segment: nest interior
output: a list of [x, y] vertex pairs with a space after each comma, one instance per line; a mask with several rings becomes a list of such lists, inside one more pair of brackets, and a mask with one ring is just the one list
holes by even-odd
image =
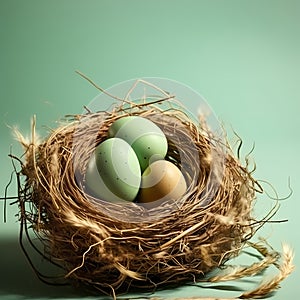
[[[252, 217], [252, 210], [255, 198], [256, 182], [247, 169], [236, 159], [228, 146], [215, 139], [206, 127], [193, 123], [183, 111], [176, 109], [163, 110], [157, 105], [134, 105], [130, 109], [120, 106], [109, 112], [97, 112], [74, 116], [65, 124], [52, 131], [45, 141], [37, 144], [33, 127], [33, 140], [29, 143], [19, 137], [26, 150], [25, 160], [21, 172], [25, 179], [19, 198], [21, 221], [30, 225], [40, 238], [44, 248], [43, 255], [64, 268], [64, 277], [75, 283], [83, 284], [94, 289], [113, 294], [136, 287], [151, 291], [160, 286], [202, 280], [211, 271], [223, 265], [228, 259], [237, 256], [261, 224]], [[167, 136], [169, 148], [166, 158], [176, 164], [182, 171], [189, 186], [187, 192], [178, 202], [167, 203], [150, 208], [146, 208], [136, 203], [121, 204], [111, 203], [97, 199], [86, 191], [84, 173], [94, 147], [107, 137], [108, 128], [116, 119], [127, 115], [139, 115], [151, 120], [159, 126]]]

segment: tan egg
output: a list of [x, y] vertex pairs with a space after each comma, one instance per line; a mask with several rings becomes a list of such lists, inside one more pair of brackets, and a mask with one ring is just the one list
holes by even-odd
[[159, 200], [164, 200], [165, 201], [172, 200], [176, 200], [183, 196], [186, 191], [187, 187], [186, 182], [183, 175], [177, 166], [170, 162], [165, 160], [159, 160], [150, 164], [147, 168], [142, 175], [140, 192], [139, 197], [139, 202], [143, 203], [147, 203]]

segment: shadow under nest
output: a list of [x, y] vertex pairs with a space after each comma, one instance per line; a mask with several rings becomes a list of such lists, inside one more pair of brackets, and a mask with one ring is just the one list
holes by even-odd
[[[133, 103], [129, 106], [118, 106], [109, 112], [89, 112], [82, 115], [70, 116], [66, 123], [53, 130], [44, 141], [38, 142], [35, 132], [35, 120], [32, 127], [32, 140], [28, 143], [19, 132], [18, 138], [25, 150], [24, 161], [18, 174], [19, 190], [18, 202], [20, 209], [20, 222], [27, 231], [29, 226], [43, 244], [43, 250], [36, 250], [50, 261], [62, 267], [64, 271], [63, 277], [76, 285], [81, 285], [114, 296], [119, 293], [137, 288], [146, 291], [152, 291], [157, 288], [189, 282], [213, 282], [236, 279], [257, 274], [272, 264], [277, 264], [281, 256], [249, 241], [258, 229], [273, 216], [274, 211], [269, 212], [263, 220], [255, 220], [252, 214], [256, 193], [262, 191], [258, 183], [234, 155], [228, 144], [219, 140], [201, 123], [197, 124], [191, 120], [184, 111], [177, 108], [161, 109], [158, 102], [140, 105]], [[117, 119], [129, 115], [139, 115], [152, 121], [161, 128], [168, 140], [168, 152], [166, 158], [180, 168], [189, 186], [184, 196], [176, 201], [168, 201], [149, 208], [136, 203], [111, 203], [97, 199], [85, 188], [85, 170], [91, 154], [97, 145], [106, 139], [109, 126]], [[251, 245], [261, 254], [261, 261], [250, 266], [237, 268], [234, 272], [209, 277], [210, 272], [217, 268], [222, 268], [228, 260], [239, 255], [243, 249]], [[277, 288], [279, 282], [262, 291], [258, 288], [252, 292], [246, 292], [240, 297], [249, 298], [258, 294], [264, 295]], [[39, 274], [41, 280], [47, 278]]]

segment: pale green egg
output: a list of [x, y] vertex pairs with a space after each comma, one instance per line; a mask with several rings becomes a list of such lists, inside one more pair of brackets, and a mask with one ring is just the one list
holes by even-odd
[[126, 141], [132, 147], [136, 154], [138, 158], [140, 166], [142, 171], [146, 169], [151, 162], [162, 159], [166, 156], [168, 148], [167, 138], [160, 128], [153, 122], [146, 118], [138, 116], [127, 116], [119, 119], [114, 122], [110, 127], [108, 133], [109, 137], [115, 137], [120, 138]]
[[95, 154], [96, 153], [92, 153], [92, 154], [89, 161], [87, 165], [85, 176], [85, 183], [86, 191], [93, 196], [102, 200], [104, 200], [112, 202], [120, 202], [125, 201], [119, 197], [111, 191], [108, 188], [102, 179], [98, 171], [96, 163]]
[[[87, 185], [95, 192], [100, 199], [116, 202], [120, 200], [133, 201], [138, 193], [141, 179], [141, 173], [138, 159], [134, 151], [127, 142], [119, 138], [111, 138], [106, 140], [97, 146], [94, 153], [94, 162], [91, 161], [88, 170], [87, 168], [86, 179]], [[97, 176], [94, 177], [91, 175], [99, 173], [99, 177]]]

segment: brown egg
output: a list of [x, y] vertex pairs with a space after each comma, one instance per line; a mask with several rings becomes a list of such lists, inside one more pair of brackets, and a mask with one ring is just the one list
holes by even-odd
[[140, 193], [139, 198], [139, 202], [143, 203], [147, 203], [159, 200], [177, 200], [185, 193], [187, 188], [185, 180], [183, 175], [177, 166], [170, 162], [165, 160], [159, 160], [150, 164], [147, 168], [142, 175]]

